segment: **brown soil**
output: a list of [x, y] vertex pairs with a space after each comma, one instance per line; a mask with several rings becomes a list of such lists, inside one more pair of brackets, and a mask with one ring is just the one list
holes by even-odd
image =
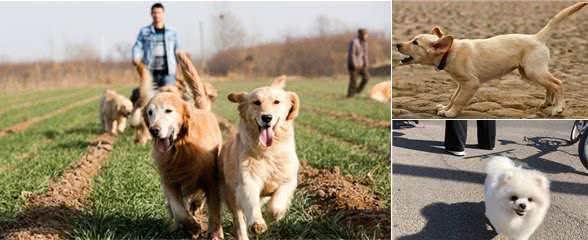
[[303, 107], [303, 109], [309, 111], [321, 114], [325, 114], [331, 116], [347, 120], [353, 121], [373, 127], [384, 128], [390, 128], [391, 124], [390, 121], [380, 120], [371, 119], [366, 117], [360, 116], [356, 114], [347, 112], [341, 112], [311, 107]]
[[75, 166], [65, 171], [62, 177], [51, 181], [46, 192], [28, 195], [23, 211], [17, 214], [15, 223], [7, 227], [4, 235], [0, 237], [12, 239], [62, 239], [67, 237], [66, 233], [70, 231], [71, 227], [70, 223], [72, 219], [81, 214], [80, 210], [86, 206], [87, 202], [87, 198], [91, 191], [93, 177], [99, 173], [100, 169], [104, 162], [110, 155], [115, 138], [108, 133], [104, 133], [91, 142], [87, 150], [82, 156]]
[[75, 107], [80, 106], [98, 99], [102, 95], [99, 95], [82, 100], [66, 106], [41, 116], [33, 118], [27, 120], [14, 125], [5, 129], [0, 130], [0, 137], [3, 137], [7, 135], [15, 133], [20, 132], [37, 123], [47, 119], [58, 115], [71, 109]]
[[[573, 2], [546, 1], [534, 2], [509, 1], [491, 2], [450, 2], [446, 1], [410, 2], [393, 1], [393, 42], [410, 40], [414, 35], [428, 32], [437, 25], [458, 39], [471, 38], [469, 39], [484, 38], [501, 34], [514, 33], [534, 34], [540, 30], [553, 16], [566, 7], [571, 6]], [[564, 82], [566, 105], [563, 114], [555, 118], [588, 118], [588, 87], [588, 38], [584, 35], [588, 30], [588, 9], [584, 8], [558, 26], [547, 45], [551, 50], [550, 71]], [[394, 118], [436, 118], [436, 104], [447, 104], [449, 96], [455, 91], [456, 85], [444, 71], [436, 72], [432, 66], [423, 66], [417, 65], [399, 66], [398, 62], [404, 57], [394, 49], [393, 60], [393, 86], [392, 99], [393, 109], [392, 114]], [[544, 101], [545, 89], [538, 85], [522, 80], [517, 71], [483, 84], [470, 104], [459, 118], [547, 118], [551, 107], [540, 111], [536, 108]]]
[[314, 202], [310, 209], [322, 214], [341, 214], [343, 222], [348, 226], [352, 228], [361, 228], [369, 232], [375, 232], [379, 234], [376, 238], [386, 239], [390, 239], [391, 211], [389, 208], [383, 208], [382, 200], [377, 196], [372, 193], [368, 187], [361, 184], [364, 180], [350, 175], [342, 176], [338, 167], [328, 170], [321, 170], [313, 168], [309, 165], [307, 161], [301, 161], [301, 168], [299, 174], [299, 189], [303, 193], [314, 197]]

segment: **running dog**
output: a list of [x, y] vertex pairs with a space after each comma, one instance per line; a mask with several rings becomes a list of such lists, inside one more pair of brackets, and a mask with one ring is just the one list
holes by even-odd
[[243, 92], [230, 94], [228, 98], [231, 102], [238, 103], [240, 118], [238, 133], [228, 140], [223, 146], [221, 153], [219, 165], [221, 188], [221, 193], [227, 204], [233, 216], [235, 235], [237, 239], [248, 239], [248, 230], [255, 235], [261, 234], [267, 230], [267, 225], [261, 214], [262, 198], [269, 201], [267, 209], [269, 216], [276, 220], [283, 218], [287, 211], [292, 197], [297, 186], [297, 175], [299, 167], [299, 162], [295, 147], [293, 122], [299, 112], [299, 98], [296, 93], [283, 90], [286, 76], [275, 79], [271, 86], [258, 88], [249, 93]]
[[131, 101], [127, 98], [119, 94], [112, 90], [107, 90], [101, 98], [100, 105], [100, 119], [103, 127], [105, 131], [115, 135], [123, 132], [126, 127], [127, 118], [128, 118], [132, 110], [132, 105]]
[[566, 18], [572, 15], [588, 4], [584, 2], [575, 4], [563, 10], [550, 20], [547, 25], [536, 34], [513, 34], [501, 35], [486, 39], [454, 39], [452, 35], [447, 35], [438, 27], [434, 27], [429, 34], [418, 34], [409, 41], [395, 44], [401, 54], [408, 55], [401, 63], [406, 64], [414, 63], [434, 66], [439, 70], [443, 70], [450, 74], [458, 85], [457, 90], [450, 98], [447, 106], [438, 105], [437, 115], [450, 118], [457, 117], [469, 103], [478, 89], [481, 83], [506, 75], [516, 69], [520, 72], [522, 78], [541, 85], [546, 88], [546, 98], [540, 108], [546, 108], [552, 106], [551, 115], [557, 115], [562, 113], [564, 109], [564, 92], [562, 82], [551, 74], [548, 67], [549, 59], [549, 50], [546, 44], [557, 25], [561, 24]]

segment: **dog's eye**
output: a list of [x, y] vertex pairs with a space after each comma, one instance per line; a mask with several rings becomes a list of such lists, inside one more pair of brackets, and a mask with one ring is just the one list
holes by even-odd
[[279, 100], [275, 100], [274, 103], [275, 104], [279, 104], [281, 102]]
[[153, 115], [152, 114], [152, 110], [149, 110], [148, 113], [149, 116]]
[[510, 200], [512, 201], [516, 201], [518, 198], [519, 197], [512, 195], [514, 196], [511, 196]]
[[259, 106], [260, 104], [261, 106], [261, 101], [257, 100], [253, 102], [255, 103], [254, 104]]
[[173, 111], [171, 109], [167, 109], [166, 108], [165, 113], [170, 113]]
[[533, 201], [533, 198], [528, 198], [528, 201], [531, 202]]
[[415, 39], [412, 43], [412, 44], [417, 45], [418, 45], [418, 43]]

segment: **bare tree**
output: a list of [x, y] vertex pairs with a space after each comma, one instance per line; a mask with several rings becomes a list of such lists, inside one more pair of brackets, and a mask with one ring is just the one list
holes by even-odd
[[66, 59], [73, 60], [96, 60], [100, 59], [100, 55], [97, 49], [90, 44], [88, 43], [74, 43], [67, 46], [66, 45], [65, 52], [64, 56], [65, 54]]
[[217, 15], [213, 17], [212, 25], [214, 34], [213, 37], [217, 50], [223, 50], [227, 49], [243, 47], [246, 37], [247, 37], [246, 32], [240, 20], [233, 14], [229, 11], [220, 11]]

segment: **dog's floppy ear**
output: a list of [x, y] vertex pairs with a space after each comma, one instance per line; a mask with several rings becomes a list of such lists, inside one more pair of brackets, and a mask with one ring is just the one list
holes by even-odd
[[244, 101], [245, 97], [247, 93], [248, 92], [240, 92], [238, 93], [232, 93], [228, 95], [228, 100], [235, 103], [239, 103], [243, 101]]
[[276, 88], [283, 89], [285, 87], [287, 76], [285, 75], [281, 75], [273, 80], [272, 83], [271, 87]]
[[183, 110], [182, 117], [182, 123], [180, 127], [179, 135], [183, 135], [189, 132], [189, 129], [191, 117], [190, 105], [188, 105], [188, 102], [183, 102], [182, 105], [182, 112]]
[[141, 108], [141, 114], [143, 118], [143, 120], [146, 126], [149, 127], [148, 115], [147, 113], [148, 109], [147, 111], [147, 106]]
[[290, 109], [286, 119], [288, 120], [292, 120], [298, 116], [299, 112], [300, 103], [299, 98], [297, 94], [293, 92], [287, 92], [291, 102], [292, 106]]
[[445, 34], [441, 29], [439, 26], [435, 26], [431, 31], [430, 34], [435, 35], [440, 38], [444, 36]]
[[433, 47], [435, 48], [435, 52], [439, 54], [447, 52], [451, 47], [454, 39], [453, 36], [449, 35], [447, 35], [440, 38], [440, 39], [433, 43]]

